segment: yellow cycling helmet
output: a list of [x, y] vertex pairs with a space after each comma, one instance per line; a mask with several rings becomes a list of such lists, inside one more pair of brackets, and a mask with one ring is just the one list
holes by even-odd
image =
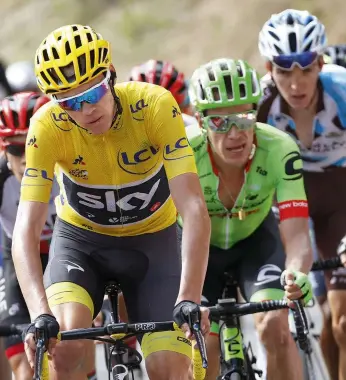
[[35, 70], [38, 86], [43, 93], [52, 94], [67, 91], [91, 80], [99, 74], [109, 69], [111, 64], [111, 54], [109, 42], [105, 40], [89, 26], [75, 24], [61, 27], [50, 33], [47, 37], [40, 45], [36, 52], [35, 61]]

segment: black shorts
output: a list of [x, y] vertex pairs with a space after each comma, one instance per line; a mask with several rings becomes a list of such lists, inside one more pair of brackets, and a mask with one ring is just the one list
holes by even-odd
[[[271, 211], [254, 233], [247, 238], [239, 242], [229, 249], [225, 250], [214, 246], [210, 246], [208, 266], [203, 291], [204, 304], [211, 306], [216, 304], [218, 300], [222, 297], [226, 279], [225, 272], [231, 274], [233, 279], [235, 279], [245, 300], [249, 302], [257, 302], [268, 299], [282, 299], [284, 295], [283, 289], [280, 283], [280, 277], [282, 272], [285, 268], [285, 263], [286, 257], [281, 239], [277, 220]], [[218, 334], [218, 326], [213, 322], [211, 330], [211, 334]], [[179, 228], [179, 235], [181, 238], [181, 231]]]
[[[178, 293], [180, 283], [181, 267], [180, 252], [178, 248], [175, 225], [154, 233], [135, 236], [117, 237], [99, 234], [79, 228], [57, 219], [50, 248], [49, 261], [44, 277], [44, 283], [50, 305], [53, 298], [57, 298], [55, 304], [60, 303], [59, 288], [60, 284], [65, 283], [67, 287], [75, 286], [86, 291], [88, 297], [93, 304], [89, 306], [94, 318], [101, 309], [106, 285], [108, 281], [117, 281], [123, 293], [130, 322], [161, 321], [172, 319], [172, 312]], [[74, 302], [85, 303], [76, 298]], [[50, 289], [55, 289], [51, 294]], [[71, 290], [67, 289], [66, 294]]]
[[231, 273], [233, 277], [237, 282], [243, 297], [247, 301], [259, 301], [271, 298], [281, 299], [283, 295], [283, 290], [279, 280], [282, 272], [285, 268], [285, 263], [286, 257], [280, 235], [277, 221], [271, 211], [254, 233], [247, 238], [239, 242], [229, 249], [224, 250], [214, 246], [210, 246], [210, 253], [206, 277], [203, 290], [203, 294], [210, 304], [216, 304], [219, 298], [221, 298], [226, 279], [224, 272]]
[[[0, 304], [0, 318], [1, 324], [6, 325], [14, 324], [21, 325], [30, 323], [30, 316], [17, 279], [11, 252], [7, 247], [11, 247], [11, 244], [3, 241], [3, 274], [0, 278], [0, 294], [2, 294]], [[21, 336], [11, 336], [4, 339], [7, 358], [9, 358], [19, 353], [24, 352], [24, 346]], [[41, 254], [41, 261], [43, 270], [46, 268], [48, 260], [48, 254]]]

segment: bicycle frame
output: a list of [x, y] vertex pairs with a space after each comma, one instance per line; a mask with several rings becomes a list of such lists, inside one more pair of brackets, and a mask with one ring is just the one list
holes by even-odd
[[[116, 378], [116, 375], [122, 375], [124, 380], [129, 374], [129, 369], [127, 365], [124, 360], [128, 353], [128, 351], [125, 344], [117, 342], [112, 346], [105, 345], [105, 350], [108, 350], [109, 360], [108, 366], [109, 376], [112, 372], [113, 377]], [[105, 292], [107, 295], [110, 302], [111, 309], [110, 316], [110, 323], [119, 323], [118, 304], [118, 296], [120, 292], [120, 288], [116, 282], [110, 282], [106, 287]]]
[[[235, 316], [231, 316], [224, 319], [220, 329], [220, 339], [221, 351], [224, 357], [221, 356], [222, 366], [226, 369], [221, 372], [225, 372], [221, 376], [222, 379], [228, 379], [234, 373], [238, 373], [241, 378], [246, 378], [246, 373], [244, 365], [245, 360], [243, 347], [244, 347], [239, 317]], [[228, 274], [227, 277], [222, 299], [218, 301], [220, 305], [223, 303], [223, 299], [229, 304], [231, 298], [234, 303], [236, 303], [237, 291], [237, 284]]]

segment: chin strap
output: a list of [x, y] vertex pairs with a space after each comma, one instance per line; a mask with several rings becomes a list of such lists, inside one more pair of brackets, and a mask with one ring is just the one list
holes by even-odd
[[114, 86], [116, 83], [117, 76], [115, 71], [112, 71], [111, 74], [110, 82], [111, 84], [111, 88], [110, 88], [113, 98], [115, 102], [116, 108], [115, 113], [112, 120], [110, 129], [112, 127], [120, 115], [122, 114], [123, 110], [119, 97], [116, 95], [115, 91]]

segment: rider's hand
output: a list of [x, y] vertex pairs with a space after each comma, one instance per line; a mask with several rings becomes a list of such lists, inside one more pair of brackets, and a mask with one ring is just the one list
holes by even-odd
[[345, 268], [346, 266], [346, 236], [344, 237], [343, 237], [337, 249], [337, 253], [340, 257], [341, 262]]
[[[281, 275], [281, 283], [284, 287], [285, 291], [285, 297], [289, 300], [297, 300], [302, 299], [304, 307], [313, 297], [312, 286], [308, 277], [305, 273], [298, 271], [288, 270], [284, 270]], [[289, 306], [294, 308], [294, 303], [290, 303]]]
[[185, 300], [180, 302], [174, 307], [173, 314], [173, 319], [182, 330], [184, 332], [187, 339], [193, 339], [193, 332], [190, 330], [195, 320], [199, 321], [202, 334], [205, 336], [209, 334], [210, 328], [209, 313], [209, 309], [205, 307], [202, 307], [195, 303], [194, 302]]
[[52, 356], [54, 356], [55, 347], [57, 343], [57, 338], [59, 331], [60, 327], [55, 317], [51, 315], [47, 314], [43, 314], [39, 316], [31, 323], [29, 325], [25, 331], [23, 331], [23, 339], [25, 346], [25, 350], [27, 357], [29, 363], [32, 369], [34, 368], [35, 355], [36, 351], [36, 342], [35, 335], [36, 331], [35, 324], [39, 321], [43, 321], [45, 326], [45, 336], [49, 339], [48, 348], [48, 353]]

